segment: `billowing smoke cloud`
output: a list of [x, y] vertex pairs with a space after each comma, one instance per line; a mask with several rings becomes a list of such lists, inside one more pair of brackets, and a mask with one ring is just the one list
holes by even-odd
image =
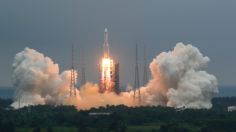
[[215, 76], [209, 74], [202, 70], [207, 67], [207, 64], [211, 60], [207, 57], [204, 57], [197, 48], [190, 45], [185, 45], [182, 43], [178, 43], [175, 48], [171, 51], [162, 53], [155, 58], [153, 60], [150, 65], [151, 72], [153, 77], [147, 85], [147, 86], [142, 88], [143, 93], [144, 97], [144, 104], [170, 106], [180, 108], [180, 107], [191, 108], [207, 108], [207, 109], [212, 107], [211, 100], [218, 92], [217, 83]]
[[69, 92], [70, 72], [66, 71], [60, 74], [58, 64], [56, 64], [48, 57], [46, 57], [42, 54], [30, 48], [26, 48], [21, 52], [16, 55], [13, 65], [13, 83], [16, 88], [15, 97], [15, 102], [11, 105], [16, 108], [19, 107], [19, 102], [21, 102], [20, 108], [21, 107], [28, 105], [46, 104], [59, 105], [74, 105], [79, 109], [88, 109], [92, 107], [96, 107], [110, 105], [116, 105], [123, 104], [128, 106], [141, 105], [158, 105], [174, 107], [199, 108], [212, 108], [211, 100], [218, 91], [216, 78], [202, 70], [208, 66], [209, 58], [202, 55], [197, 48], [190, 45], [185, 45], [179, 42], [173, 50], [174, 51], [164, 52], [159, 55], [150, 63], [150, 67], [152, 75], [152, 78], [146, 86], [141, 88], [142, 102], [139, 104], [133, 100], [133, 92], [122, 92], [119, 96], [111, 92], [99, 93], [97, 84], [87, 83], [78, 90], [77, 91], [77, 97], [69, 97]]
[[16, 102], [12, 103], [14, 107], [18, 107], [18, 105], [25, 106], [25, 105], [44, 104], [58, 104], [62, 102], [67, 96], [67, 95], [63, 93], [68, 93], [69, 80], [70, 75], [68, 71], [63, 72], [60, 76], [59, 73], [59, 69], [58, 64], [54, 64], [54, 63], [50, 58], [46, 57], [42, 54], [32, 49], [26, 48], [21, 52], [16, 55], [15, 58], [13, 65], [13, 84], [16, 88], [15, 95]]

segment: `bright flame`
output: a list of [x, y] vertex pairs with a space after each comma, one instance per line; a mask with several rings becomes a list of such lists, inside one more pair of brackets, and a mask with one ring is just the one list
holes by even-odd
[[102, 59], [101, 70], [102, 83], [103, 83], [105, 89], [110, 91], [112, 87], [112, 78], [113, 72], [112, 74], [113, 64], [113, 60], [108, 57]]

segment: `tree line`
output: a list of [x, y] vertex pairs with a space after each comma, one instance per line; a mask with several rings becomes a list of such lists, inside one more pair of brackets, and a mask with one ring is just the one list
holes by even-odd
[[[11, 100], [0, 99], [0, 132], [14, 132], [16, 128], [31, 128], [35, 131], [40, 131], [40, 128], [46, 128], [47, 131], [51, 132], [53, 131], [52, 127], [58, 126], [73, 127], [77, 128], [78, 131], [84, 132], [94, 130], [101, 132], [111, 131], [118, 132], [123, 132], [127, 131], [127, 126], [142, 126], [146, 124], [158, 124], [156, 129], [151, 130], [154, 131], [166, 132], [173, 131], [179, 131], [184, 132], [193, 131], [192, 128], [196, 128], [200, 131], [204, 132], [219, 131], [236, 131], [236, 112], [227, 112], [227, 106], [232, 105], [236, 105], [236, 98], [232, 97], [227, 98], [213, 98], [213, 105], [212, 109], [190, 109], [180, 110], [168, 107], [152, 106], [133, 107], [129, 107], [122, 105], [116, 106], [108, 105], [105, 107], [93, 108], [89, 110], [82, 110], [78, 111], [75, 107], [71, 106], [59, 106], [41, 105], [25, 107], [20, 109], [9, 109], [9, 107], [12, 102]], [[110, 115], [92, 115], [88, 113], [106, 113], [110, 113]]]

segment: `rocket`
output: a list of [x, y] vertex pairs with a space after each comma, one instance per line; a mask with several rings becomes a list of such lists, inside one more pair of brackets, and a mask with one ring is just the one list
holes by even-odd
[[104, 35], [104, 39], [103, 50], [104, 58], [109, 58], [109, 49], [108, 36], [108, 32], [107, 28], [105, 28]]
[[118, 87], [118, 85], [119, 85], [117, 80], [118, 74], [118, 64], [115, 64], [115, 63], [111, 57], [110, 59], [109, 47], [108, 36], [108, 32], [107, 28], [105, 28], [104, 33], [104, 37], [103, 52], [103, 56], [101, 60], [100, 67], [99, 90], [100, 93], [102, 93], [106, 91], [110, 92], [114, 92], [114, 89]]

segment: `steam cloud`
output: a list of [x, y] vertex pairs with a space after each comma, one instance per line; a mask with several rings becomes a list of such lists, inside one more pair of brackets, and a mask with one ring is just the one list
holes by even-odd
[[77, 91], [77, 97], [69, 97], [69, 92], [70, 72], [66, 71], [60, 74], [58, 64], [56, 64], [48, 57], [30, 48], [26, 48], [21, 52], [16, 55], [13, 64], [13, 83], [16, 89], [15, 96], [15, 102], [11, 105], [16, 108], [31, 105], [44, 104], [61, 105], [74, 105], [79, 109], [88, 109], [92, 107], [96, 107], [110, 105], [116, 105], [123, 104], [128, 106], [145, 105], [159, 105], [180, 108], [180, 107], [191, 108], [206, 108], [208, 109], [212, 107], [211, 100], [218, 92], [216, 77], [202, 70], [207, 67], [207, 65], [210, 59], [208, 57], [204, 57], [197, 48], [190, 45], [185, 45], [182, 43], [178, 43], [172, 51], [162, 53], [155, 58], [153, 60], [150, 64], [150, 69], [152, 74], [152, 78], [146, 86], [140, 88], [141, 90], [142, 100], [141, 104], [138, 104], [133, 101], [133, 92], [122, 92], [119, 96], [111, 92], [106, 92], [102, 94], [98, 92], [98, 85], [90, 82], [87, 83], [78, 90]]
[[150, 65], [151, 72], [153, 77], [147, 85], [147, 86], [142, 88], [142, 90], [145, 94], [144, 104], [159, 105], [174, 107], [181, 108], [179, 107], [192, 108], [198, 108], [196, 109], [204, 108], [208, 109], [212, 107], [211, 100], [218, 92], [217, 84], [217, 80], [214, 76], [209, 74], [205, 71], [201, 71], [208, 66], [207, 65], [210, 60], [208, 57], [204, 57], [197, 48], [190, 45], [185, 45], [182, 43], [177, 43], [176, 47], [171, 51], [162, 53], [155, 58], [153, 60]]
[[66, 95], [62, 93], [67, 93], [68, 91], [67, 87], [69, 86], [69, 79], [70, 75], [68, 71], [63, 72], [60, 76], [59, 73], [59, 69], [58, 64], [54, 64], [52, 60], [50, 58], [46, 57], [42, 54], [32, 49], [26, 48], [23, 51], [19, 53], [15, 56], [15, 60], [13, 64], [13, 84], [16, 88], [15, 95], [16, 103], [15, 101], [12, 105], [17, 108], [20, 102], [21, 104], [19, 105], [23, 106], [27, 105], [46, 104], [58, 104], [62, 102], [66, 97]]

